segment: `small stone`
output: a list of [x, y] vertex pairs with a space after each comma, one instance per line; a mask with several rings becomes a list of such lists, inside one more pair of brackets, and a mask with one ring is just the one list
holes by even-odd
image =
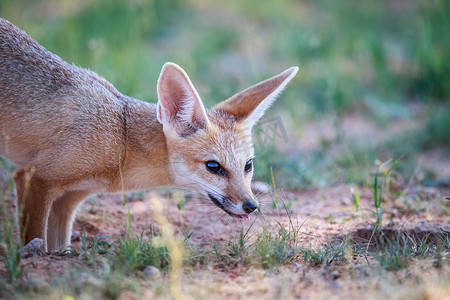
[[80, 231], [76, 230], [73, 230], [72, 233], [71, 237], [71, 241], [80, 241], [81, 237], [81, 235]]
[[350, 206], [352, 203], [351, 199], [349, 198], [345, 198], [341, 199], [341, 204], [346, 206]]
[[39, 278], [31, 278], [27, 280], [27, 285], [37, 289], [43, 289], [48, 287], [48, 283], [44, 280]]
[[143, 201], [136, 201], [132, 203], [131, 208], [133, 213], [138, 214], [142, 214], [149, 211], [149, 210], [146, 205]]
[[251, 183], [251, 188], [254, 194], [255, 194], [258, 196], [263, 196], [270, 193], [271, 192], [271, 188], [270, 185], [262, 181], [255, 181]]
[[340, 273], [336, 270], [334, 271], [332, 271], [331, 274], [331, 278], [334, 280], [338, 279], [340, 277]]
[[160, 270], [154, 266], [148, 265], [148, 267], [147, 265], [143, 271], [144, 274], [149, 277], [154, 277], [160, 274]]
[[20, 250], [22, 258], [26, 258], [32, 256], [41, 256], [44, 254], [45, 246], [44, 240], [39, 238], [35, 238], [32, 240]]

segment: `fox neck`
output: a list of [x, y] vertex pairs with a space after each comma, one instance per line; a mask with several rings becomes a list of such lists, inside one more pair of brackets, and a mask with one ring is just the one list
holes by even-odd
[[144, 189], [159, 186], [173, 186], [175, 183], [170, 171], [171, 169], [167, 145], [162, 125], [158, 122], [156, 114], [156, 105], [130, 98], [124, 100], [125, 140], [124, 155], [122, 161], [123, 170], [119, 170], [120, 176], [118, 184], [119, 189], [132, 190]]

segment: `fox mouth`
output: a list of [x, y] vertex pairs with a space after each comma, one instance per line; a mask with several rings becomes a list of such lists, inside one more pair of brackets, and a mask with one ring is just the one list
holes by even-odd
[[224, 211], [229, 215], [232, 217], [249, 221], [250, 219], [248, 214], [243, 214], [241, 215], [233, 213], [227, 210], [225, 206], [223, 205], [223, 201], [221, 202], [217, 197], [210, 193], [208, 193], [208, 195], [211, 201], [218, 207]]

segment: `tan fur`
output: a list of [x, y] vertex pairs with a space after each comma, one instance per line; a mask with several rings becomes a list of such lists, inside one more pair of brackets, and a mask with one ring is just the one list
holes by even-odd
[[[292, 68], [279, 75], [235, 96], [212, 110], [206, 110], [190, 80], [181, 68], [171, 63], [164, 65], [158, 84], [158, 106], [123, 95], [104, 79], [91, 71], [69, 64], [37, 43], [24, 32], [0, 17], [0, 154], [13, 162], [17, 167], [14, 179], [19, 205], [22, 209], [20, 225], [25, 243], [36, 237], [45, 239], [49, 249], [58, 249], [70, 245], [72, 225], [77, 207], [90, 194], [102, 192], [113, 192], [171, 185], [191, 188], [206, 195], [213, 194], [220, 198], [222, 208], [232, 216], [245, 216], [242, 206], [245, 201], [256, 201], [250, 189], [252, 172], [243, 172], [244, 164], [254, 156], [250, 135], [251, 126], [244, 126], [245, 121], [251, 119], [253, 124], [270, 104], [278, 92], [295, 74], [297, 70]], [[206, 170], [205, 161], [216, 160], [227, 170], [227, 176], [219, 176]], [[268, 99], [272, 93], [273, 99]]]

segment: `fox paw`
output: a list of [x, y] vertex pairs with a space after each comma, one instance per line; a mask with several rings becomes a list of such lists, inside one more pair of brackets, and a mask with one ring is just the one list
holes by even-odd
[[37, 238], [32, 239], [27, 245], [20, 249], [21, 257], [23, 258], [27, 258], [33, 256], [42, 256], [45, 252], [45, 243], [43, 239]]

